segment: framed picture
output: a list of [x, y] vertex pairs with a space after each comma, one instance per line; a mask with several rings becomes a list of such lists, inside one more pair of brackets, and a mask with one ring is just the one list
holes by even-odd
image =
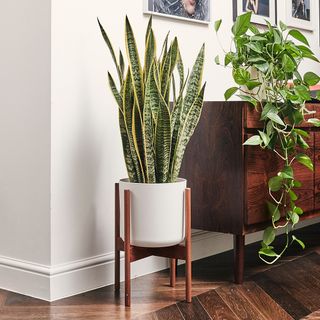
[[185, 20], [207, 24], [210, 22], [210, 0], [144, 0], [144, 13], [146, 13]]
[[265, 20], [268, 20], [274, 26], [277, 22], [277, 17], [276, 0], [233, 0], [233, 15], [235, 20], [237, 16], [249, 11], [253, 12], [251, 22], [259, 24], [266, 25]]
[[301, 29], [309, 30], [313, 30], [314, 28], [315, 10], [316, 10], [315, 5], [315, 0], [286, 0], [286, 24], [291, 27], [295, 27]]

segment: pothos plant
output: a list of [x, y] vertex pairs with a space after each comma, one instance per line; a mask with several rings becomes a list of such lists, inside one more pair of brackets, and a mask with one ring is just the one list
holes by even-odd
[[[309, 147], [307, 141], [308, 133], [297, 126], [303, 122], [306, 116], [312, 113], [307, 107], [306, 102], [311, 100], [310, 86], [318, 84], [320, 77], [313, 72], [307, 72], [303, 75], [298, 71], [302, 60], [309, 59], [319, 62], [310, 48], [308, 41], [300, 31], [293, 29], [289, 30], [285, 24], [281, 22], [279, 26], [273, 26], [266, 20], [267, 27], [261, 30], [251, 23], [251, 11], [237, 17], [232, 29], [233, 38], [230, 51], [224, 51], [224, 66], [231, 67], [234, 81], [237, 85], [226, 90], [225, 95], [226, 101], [235, 94], [243, 100], [251, 104], [260, 114], [263, 128], [244, 142], [244, 145], [256, 146], [274, 152], [282, 164], [279, 172], [268, 180], [269, 200], [266, 204], [271, 217], [271, 225], [264, 230], [259, 256], [264, 262], [271, 264], [278, 260], [292, 243], [296, 242], [304, 248], [304, 243], [293, 234], [293, 230], [303, 212], [302, 208], [296, 205], [298, 198], [295, 190], [301, 186], [301, 182], [296, 179], [293, 165], [297, 162], [313, 171], [313, 162], [305, 152]], [[285, 229], [286, 240], [282, 248], [277, 250], [272, 246], [278, 229]], [[312, 117], [308, 121], [319, 127], [320, 121]], [[222, 21], [218, 19], [215, 23], [215, 30], [217, 34]], [[215, 63], [220, 64], [219, 56], [216, 56]]]
[[[156, 40], [152, 27], [152, 16], [149, 21], [146, 32], [145, 39], [144, 66], [142, 66], [133, 31], [127, 16], [125, 22], [125, 41], [127, 56], [127, 67], [125, 63], [125, 59], [120, 49], [118, 59], [109, 38], [98, 19], [100, 30], [114, 61], [119, 81], [119, 89], [110, 73], [108, 71], [108, 81], [119, 110], [119, 123], [125, 161], [130, 182], [141, 183], [169, 183], [177, 180], [186, 146], [190, 139], [200, 118], [203, 102], [205, 87], [202, 83], [202, 77], [204, 61], [204, 44], [200, 50], [190, 74], [185, 76], [184, 67], [180, 52], [177, 37], [168, 45], [168, 34], [165, 39], [160, 57], [157, 57]], [[179, 81], [179, 86], [175, 80], [175, 73]], [[169, 103], [172, 97], [173, 102]]]

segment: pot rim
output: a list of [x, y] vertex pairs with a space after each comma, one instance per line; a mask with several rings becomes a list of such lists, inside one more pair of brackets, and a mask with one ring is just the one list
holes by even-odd
[[164, 185], [177, 184], [182, 183], [187, 181], [186, 179], [182, 178], [176, 178], [178, 179], [174, 182], [158, 183], [151, 183], [135, 182], [131, 182], [130, 183], [129, 178], [124, 178], [119, 181], [122, 182], [134, 185]]

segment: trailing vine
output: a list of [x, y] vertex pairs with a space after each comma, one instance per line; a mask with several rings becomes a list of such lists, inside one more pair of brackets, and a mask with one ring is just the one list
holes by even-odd
[[[278, 260], [292, 243], [296, 242], [304, 249], [304, 243], [294, 235], [293, 231], [304, 211], [296, 204], [298, 197], [296, 190], [303, 184], [295, 178], [293, 164], [298, 163], [313, 171], [313, 162], [305, 151], [310, 148], [307, 142], [309, 136], [308, 132], [298, 127], [305, 120], [305, 116], [314, 112], [307, 109], [306, 102], [311, 100], [310, 86], [316, 85], [320, 81], [320, 77], [313, 72], [307, 72], [302, 76], [298, 69], [303, 59], [310, 59], [319, 62], [312, 51], [306, 38], [299, 30], [289, 29], [281, 21], [279, 26], [273, 26], [266, 20], [267, 27], [260, 31], [251, 21], [251, 11], [237, 17], [232, 29], [233, 38], [231, 48], [227, 53], [225, 50], [223, 66], [232, 68], [233, 79], [237, 85], [226, 90], [225, 95], [226, 101], [236, 94], [238, 97], [254, 106], [261, 115], [260, 119], [264, 125], [262, 129], [245, 141], [244, 145], [259, 146], [263, 149], [270, 150], [276, 154], [282, 164], [279, 172], [268, 180], [269, 200], [266, 205], [271, 218], [271, 225], [264, 230], [259, 256], [264, 262], [271, 264]], [[286, 240], [282, 248], [276, 250], [273, 245], [278, 229], [284, 229]], [[308, 121], [316, 126], [320, 126], [320, 120], [311, 117]], [[217, 34], [221, 24], [221, 19], [215, 22], [215, 30]], [[221, 64], [218, 55], [214, 62]], [[316, 99], [320, 98], [319, 92]]]

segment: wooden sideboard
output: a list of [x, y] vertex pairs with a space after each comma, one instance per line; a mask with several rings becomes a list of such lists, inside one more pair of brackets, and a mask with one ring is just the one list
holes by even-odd
[[[267, 182], [270, 177], [276, 175], [281, 164], [275, 154], [271, 151], [262, 150], [255, 146], [243, 146], [243, 142], [263, 125], [259, 120], [258, 112], [244, 102], [205, 102], [199, 124], [187, 148], [182, 167], [181, 176], [188, 180], [188, 186], [192, 188], [192, 228], [225, 233], [230, 233], [234, 235], [235, 277], [235, 283], [243, 283], [245, 234], [263, 230], [270, 222], [265, 202], [268, 194]], [[315, 166], [314, 173], [300, 164], [296, 164], [294, 168], [296, 179], [302, 182], [302, 187], [296, 190], [300, 199], [297, 203], [305, 212], [300, 219], [308, 219], [320, 216], [320, 128], [315, 128], [305, 121], [300, 127], [310, 132], [310, 137], [308, 141], [310, 148], [306, 153], [313, 159]], [[320, 117], [320, 104], [309, 104], [309, 109], [315, 110], [317, 114], [311, 117]]]

